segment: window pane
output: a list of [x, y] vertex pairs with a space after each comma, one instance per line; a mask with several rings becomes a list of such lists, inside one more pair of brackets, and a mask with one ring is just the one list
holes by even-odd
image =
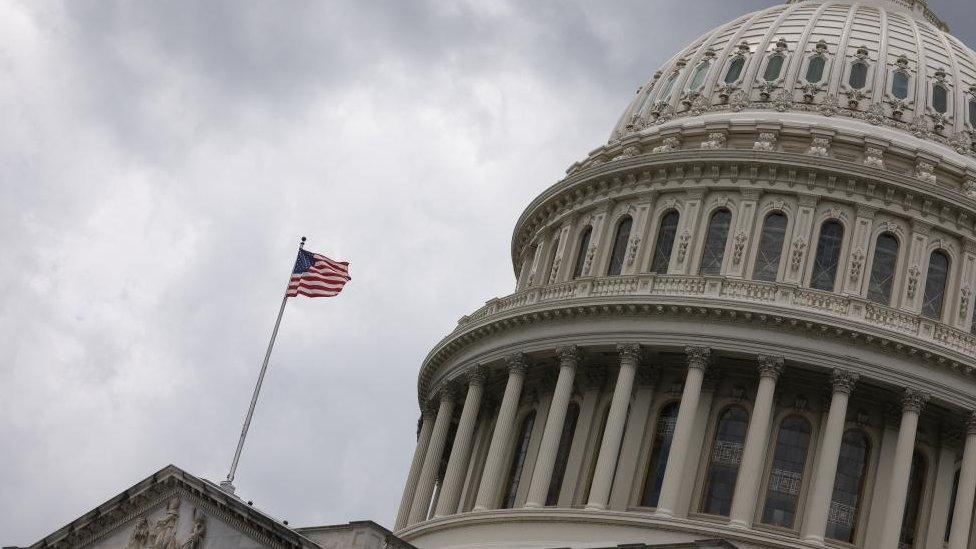
[[521, 475], [522, 475], [524, 464], [530, 441], [536, 412], [532, 411], [523, 421], [518, 436], [512, 462], [510, 468], [503, 501], [502, 508], [511, 508], [514, 506]]
[[828, 513], [825, 537], [846, 542], [853, 542], [859, 518], [860, 507], [870, 448], [866, 435], [856, 429], [845, 433], [842, 442], [832, 497]]
[[814, 261], [811, 283], [811, 288], [829, 291], [833, 291], [837, 273], [844, 234], [843, 226], [839, 222], [831, 220], [824, 223], [821, 228], [816, 255]]
[[861, 89], [865, 87], [867, 78], [868, 68], [867, 64], [859, 62], [852, 64], [849, 80], [849, 86], [854, 89]]
[[944, 298], [949, 271], [949, 258], [943, 251], [936, 251], [931, 254], [928, 269], [922, 306], [922, 315], [937, 320], [941, 318]]
[[752, 279], [764, 281], [773, 281], [777, 279], [787, 226], [787, 217], [781, 213], [774, 213], [767, 216], [764, 222], [761, 237], [758, 248]]
[[789, 528], [794, 527], [798, 498], [802, 485], [804, 472], [811, 435], [811, 427], [808, 421], [800, 417], [790, 417], [782, 421], [776, 443], [763, 513], [762, 523]]
[[868, 286], [868, 299], [874, 302], [886, 305], [890, 304], [895, 273], [899, 250], [898, 240], [891, 233], [882, 233], [877, 239]]
[[559, 495], [567, 468], [569, 455], [571, 448], [579, 414], [579, 406], [575, 402], [569, 404], [565, 418], [556, 457], [553, 468], [553, 472], [547, 494], [546, 506], [553, 506], [557, 504]]
[[730, 84], [735, 83], [740, 77], [745, 64], [745, 58], [740, 57], [733, 60], [730, 64], [724, 79], [725, 83]]
[[632, 218], [626, 215], [618, 225], [613, 246], [610, 262], [607, 274], [610, 276], [615, 276], [621, 273], [628, 245], [632, 223]]
[[976, 129], [976, 100], [970, 100], [968, 109], [969, 113], [968, 115], [969, 119], [969, 123]]
[[583, 268], [585, 264], [586, 255], [588, 250], [592, 229], [591, 227], [586, 227], [580, 237], [576, 261], [574, 269], [573, 278], [579, 278], [583, 273]]
[[913, 456], [908, 488], [899, 541], [909, 547], [913, 547], [918, 533], [917, 529], [921, 507], [922, 494], [926, 473], [926, 461], [923, 455], [916, 451]]
[[941, 85], [935, 85], [933, 88], [933, 92], [932, 105], [935, 110], [940, 113], [945, 114], [948, 109], [948, 93], [946, 88]]
[[650, 272], [657, 273], [667, 273], [673, 248], [679, 220], [679, 214], [675, 211], [670, 211], [662, 217], [655, 245], [655, 249], [650, 268]]
[[784, 57], [780, 55], [773, 55], [768, 60], [764, 75], [764, 79], [767, 81], [775, 81], [780, 75], [784, 61]]
[[679, 73], [675, 73], [670, 76], [666, 82], [664, 87], [658, 97], [658, 100], [663, 101], [667, 101], [670, 99], [671, 91]]
[[811, 57], [808, 64], [806, 76], [805, 78], [808, 83], [818, 83], [822, 80], [826, 62], [825, 58], [819, 55]]
[[702, 503], [701, 512], [709, 514], [725, 516], [729, 515], [746, 432], [748, 425], [748, 413], [740, 406], [731, 406], [723, 412], [718, 422], [715, 439], [712, 449], [708, 473], [706, 480], [705, 496]]
[[898, 99], [906, 99], [909, 94], [909, 89], [910, 79], [907, 73], [903, 71], [896, 71], [893, 76], [892, 89], [892, 95]]
[[709, 62], [703, 62], [697, 66], [691, 80], [689, 89], [693, 91], [699, 91], [704, 86], [704, 82], [710, 66]]
[[677, 417], [679, 407], [679, 403], [672, 403], [667, 405], [660, 411], [657, 422], [654, 440], [642, 497], [641, 505], [649, 507], [656, 507], [658, 503]]
[[699, 272], [704, 275], [719, 275], [721, 271], [731, 219], [731, 212], [726, 209], [720, 209], [713, 214], [710, 220], [704, 246], [701, 264]]

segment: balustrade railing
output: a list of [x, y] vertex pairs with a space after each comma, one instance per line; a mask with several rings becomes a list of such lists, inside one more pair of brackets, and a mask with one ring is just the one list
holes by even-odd
[[895, 309], [868, 301], [858, 296], [848, 296], [785, 284], [718, 277], [645, 274], [613, 277], [584, 278], [538, 287], [532, 287], [506, 297], [489, 300], [482, 308], [459, 320], [457, 330], [495, 315], [544, 303], [561, 302], [590, 298], [624, 297], [628, 298], [657, 297], [695, 298], [718, 303], [747, 302], [766, 307], [814, 312], [869, 325], [874, 328], [936, 342], [951, 350], [976, 357], [976, 335], [955, 328], [945, 324], [925, 319], [914, 313]]

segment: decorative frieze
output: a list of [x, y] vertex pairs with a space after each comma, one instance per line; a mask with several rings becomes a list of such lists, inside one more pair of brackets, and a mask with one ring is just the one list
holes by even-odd
[[754, 144], [753, 149], [754, 151], [769, 152], [773, 152], [775, 149], [777, 141], [777, 137], [775, 133], [771, 132], [761, 132]]

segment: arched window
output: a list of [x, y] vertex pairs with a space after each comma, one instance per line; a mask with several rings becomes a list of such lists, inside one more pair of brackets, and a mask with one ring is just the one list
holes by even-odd
[[915, 450], [913, 457], [901, 529], [899, 543], [909, 547], [914, 547], [917, 537], [921, 511], [922, 498], [926, 475], [926, 459], [921, 452]]
[[778, 275], [788, 220], [782, 212], [775, 212], [767, 215], [763, 224], [762, 232], [758, 247], [753, 273], [753, 280], [770, 281], [775, 281]]
[[522, 421], [518, 434], [511, 464], [505, 487], [505, 492], [502, 501], [502, 508], [511, 508], [515, 505], [515, 501], [521, 476], [524, 468], [526, 456], [528, 451], [535, 418], [535, 411], [531, 411]]
[[910, 77], [906, 71], [899, 70], [894, 72], [892, 82], [892, 88], [891, 93], [896, 99], [903, 100], [909, 96], [910, 82]]
[[579, 415], [580, 409], [578, 403], [572, 402], [568, 406], [553, 468], [553, 472], [547, 494], [546, 506], [552, 506], [557, 505], [559, 495], [563, 482], [568, 463], [569, 456]]
[[629, 240], [632, 224], [632, 218], [629, 216], [624, 216], [618, 224], [614, 240], [610, 261], [607, 272], [608, 276], [616, 276], [621, 274]]
[[944, 85], [940, 84], [933, 85], [932, 102], [932, 106], [935, 111], [944, 115], [948, 110], [948, 90]]
[[792, 528], [795, 522], [798, 499], [803, 482], [803, 478], [812, 431], [810, 423], [804, 418], [792, 415], [781, 422], [777, 438], [763, 512], [762, 522], [771, 525]]
[[857, 429], [847, 431], [843, 436], [834, 485], [827, 521], [825, 537], [850, 543], [854, 541], [859, 518], [870, 451], [870, 444], [866, 434]]
[[944, 251], [936, 250], [930, 256], [923, 297], [922, 310], [923, 316], [936, 320], [941, 319], [944, 300], [950, 265], [949, 257]]
[[641, 506], [652, 507], [657, 506], [663, 482], [675, 426], [679, 409], [679, 402], [673, 402], [663, 407], [659, 413], [641, 501]]
[[777, 54], [769, 57], [768, 59], [763, 78], [769, 83], [778, 79], [781, 73], [784, 64], [785, 58], [783, 55]]
[[859, 90], [864, 88], [867, 82], [868, 68], [867, 64], [861, 61], [852, 63], [849, 79], [849, 86], [853, 89]]
[[827, 220], [821, 227], [813, 268], [810, 286], [815, 289], [830, 291], [834, 289], [844, 235], [844, 229], [842, 224], [835, 220]]
[[698, 65], [692, 75], [689, 87], [690, 91], [699, 91], [703, 88], [708, 71], [710, 67], [710, 62], [704, 61]]
[[968, 118], [970, 125], [976, 128], [976, 99], [970, 99], [968, 103]]
[[745, 64], [745, 57], [737, 57], [731, 61], [723, 81], [727, 84], [733, 84], [740, 78]]
[[809, 59], [805, 80], [809, 83], [815, 84], [822, 81], [827, 59], [821, 55], [815, 55]]
[[731, 220], [731, 212], [723, 207], [712, 214], [707, 230], [699, 272], [704, 275], [717, 275], [721, 273], [722, 266]]
[[884, 232], [877, 237], [870, 276], [868, 283], [868, 291], [867, 296], [870, 301], [885, 305], [890, 305], [895, 272], [899, 250], [899, 243], [896, 237], [890, 233]]
[[679, 222], [679, 215], [677, 211], [671, 210], [662, 216], [655, 244], [655, 248], [650, 267], [650, 272], [655, 273], [667, 273], [670, 261]]
[[748, 413], [742, 407], [733, 405], [724, 410], [720, 416], [717, 424], [706, 481], [704, 496], [700, 511], [707, 514], [725, 516], [729, 515], [743, 448], [749, 417]]
[[951, 492], [951, 496], [948, 511], [949, 509], [944, 536], [944, 541], [948, 543], [951, 532], [951, 526], [953, 520], [960, 475], [960, 469], [957, 469], [955, 473]]
[[586, 256], [588, 252], [590, 240], [592, 232], [592, 227], [587, 226], [580, 235], [579, 243], [573, 275], [574, 279], [582, 276], [586, 260]]
[[679, 72], [674, 72], [666, 81], [664, 86], [658, 98], [659, 101], [669, 101], [672, 89], [677, 79]]

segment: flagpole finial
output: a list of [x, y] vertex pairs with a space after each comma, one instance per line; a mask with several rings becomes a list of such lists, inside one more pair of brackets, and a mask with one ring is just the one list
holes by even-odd
[[304, 245], [306, 241], [306, 237], [302, 235], [300, 245], [300, 249], [303, 248]]

